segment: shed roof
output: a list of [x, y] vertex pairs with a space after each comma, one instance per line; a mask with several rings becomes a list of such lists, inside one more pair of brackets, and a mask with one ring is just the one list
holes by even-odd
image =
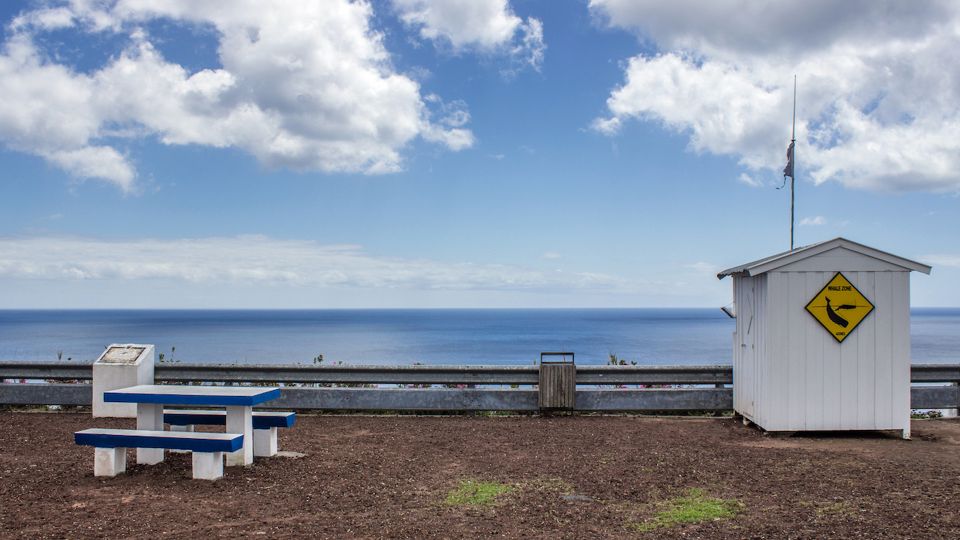
[[725, 270], [718, 274], [718, 279], [722, 279], [728, 275], [741, 274], [748, 276], [756, 276], [792, 263], [818, 255], [837, 248], [842, 248], [898, 266], [910, 271], [918, 271], [929, 274], [931, 270], [930, 266], [907, 259], [848, 240], [841, 237], [797, 248]]

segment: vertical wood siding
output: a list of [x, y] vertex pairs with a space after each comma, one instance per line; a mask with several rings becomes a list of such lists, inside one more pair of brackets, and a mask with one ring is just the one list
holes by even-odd
[[[766, 429], [774, 431], [826, 430], [909, 429], [910, 398], [909, 271], [855, 253], [848, 252], [818, 261], [816, 256], [799, 264], [752, 277], [734, 277], [737, 318], [734, 348], [734, 405], [737, 410]], [[860, 292], [876, 307], [842, 343], [838, 343], [805, 309], [806, 305], [837, 272], [841, 271]], [[753, 319], [751, 331], [747, 332], [751, 315]]]
[[540, 409], [573, 409], [575, 405], [576, 371], [574, 363], [542, 363], [539, 368], [538, 404]]

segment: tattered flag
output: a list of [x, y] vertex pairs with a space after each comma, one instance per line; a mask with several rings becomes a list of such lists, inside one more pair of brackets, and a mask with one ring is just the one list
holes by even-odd
[[794, 178], [794, 143], [792, 140], [789, 145], [786, 153], [787, 159], [787, 163], [783, 171], [784, 177], [788, 177]]

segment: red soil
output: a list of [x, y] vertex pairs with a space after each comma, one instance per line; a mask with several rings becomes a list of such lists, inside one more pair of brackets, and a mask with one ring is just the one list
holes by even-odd
[[[227, 468], [224, 479], [214, 482], [191, 480], [189, 454], [172, 454], [159, 466], [135, 466], [131, 450], [126, 474], [113, 478], [93, 477], [93, 448], [73, 445], [72, 432], [89, 427], [132, 427], [132, 421], [94, 419], [87, 414], [0, 412], [0, 538], [160, 537], [311, 537], [470, 538], [495, 536], [548, 538], [647, 537], [724, 538], [960, 538], [960, 422], [944, 420], [915, 421], [913, 442], [872, 434], [771, 437], [730, 419], [623, 417], [515, 417], [301, 416], [296, 426], [281, 433], [281, 449], [307, 454], [303, 458], [279, 457], [258, 460], [249, 468]], [[701, 488], [707, 495], [740, 501], [742, 511], [733, 518], [640, 533], [630, 525], [650, 519], [667, 499], [683, 495], [689, 488]], [[464, 479], [490, 480], [515, 485], [492, 506], [467, 507], [444, 505], [445, 495]]]

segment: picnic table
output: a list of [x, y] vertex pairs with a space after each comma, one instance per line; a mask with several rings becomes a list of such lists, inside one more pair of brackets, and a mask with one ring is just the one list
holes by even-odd
[[[254, 406], [280, 397], [280, 389], [275, 387], [242, 387], [175, 385], [139, 385], [103, 392], [104, 402], [137, 403], [137, 430], [164, 431], [164, 405], [180, 405], [222, 407], [226, 408], [226, 433], [243, 434], [243, 447], [239, 450], [226, 454], [226, 465], [252, 465], [254, 454], [254, 442], [252, 416]], [[163, 448], [137, 448], [137, 463], [154, 464], [164, 460]]]

